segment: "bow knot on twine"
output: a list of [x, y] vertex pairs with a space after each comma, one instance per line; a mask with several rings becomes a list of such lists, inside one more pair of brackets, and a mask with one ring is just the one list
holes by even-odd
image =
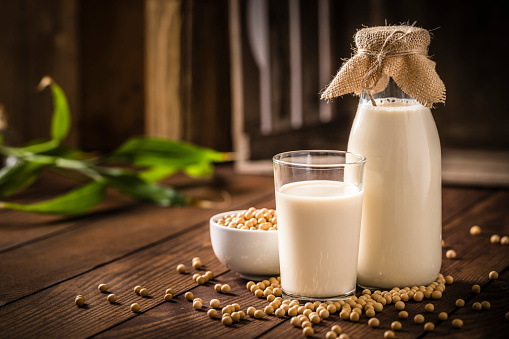
[[435, 70], [435, 63], [428, 58], [427, 51], [430, 41], [430, 36], [428, 30], [412, 26], [385, 26], [366, 28], [360, 30], [355, 34], [356, 54], [344, 63], [333, 80], [321, 94], [321, 99], [331, 100], [336, 97], [349, 93], [360, 95], [363, 90], [370, 96], [385, 89], [391, 77], [404, 92], [413, 97], [420, 103], [427, 107], [432, 107], [434, 103], [445, 102], [445, 87]]

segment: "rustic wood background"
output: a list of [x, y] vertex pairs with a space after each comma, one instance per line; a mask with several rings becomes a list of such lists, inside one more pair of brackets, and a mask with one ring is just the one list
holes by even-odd
[[[146, 123], [146, 102], [153, 92], [147, 92], [146, 60], [151, 51], [146, 49], [154, 35], [147, 36], [145, 27], [155, 19], [145, 14], [147, 0], [88, 0], [0, 0], [0, 101], [8, 115], [9, 125], [6, 140], [11, 143], [20, 143], [47, 136], [51, 111], [49, 92], [35, 93], [34, 89], [41, 77], [49, 73], [66, 90], [73, 112], [73, 127], [68, 143], [90, 150], [108, 151], [129, 137], [151, 132]], [[471, 148], [509, 151], [509, 117], [504, 100], [508, 72], [504, 54], [498, 49], [509, 34], [503, 11], [498, 7], [475, 1], [407, 1], [370, 0], [366, 1], [331, 1], [333, 73], [341, 66], [341, 58], [350, 57], [354, 31], [364, 25], [394, 24], [407, 21], [432, 30], [433, 38], [429, 52], [437, 63], [437, 70], [447, 86], [447, 104], [438, 106], [434, 112], [444, 148]], [[183, 139], [224, 151], [231, 150], [230, 68], [227, 0], [152, 0], [156, 2], [175, 2], [179, 4], [182, 23], [178, 82], [180, 89], [177, 96], [179, 112], [158, 112], [172, 122], [171, 114], [179, 114], [178, 135]], [[322, 138], [345, 140], [348, 128], [355, 110], [357, 99], [349, 96], [335, 101], [336, 110], [343, 112], [342, 117], [320, 134], [305, 130], [290, 139], [288, 135], [259, 146], [272, 154], [270, 146], [282, 141], [301, 140], [304, 134], [309, 145], [322, 144]], [[287, 6], [285, 1], [270, 1], [270, 7]], [[301, 0], [304, 9], [314, 1]], [[326, 84], [316, 84], [316, 94]], [[303, 62], [311, 62], [303, 53]], [[281, 53], [285, 53], [286, 47], [281, 45]]]

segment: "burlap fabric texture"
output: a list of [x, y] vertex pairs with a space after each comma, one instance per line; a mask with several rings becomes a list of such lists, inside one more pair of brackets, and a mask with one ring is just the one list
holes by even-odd
[[446, 96], [445, 86], [435, 70], [435, 62], [429, 59], [427, 53], [430, 40], [430, 33], [425, 29], [412, 26], [402, 25], [398, 26], [382, 26], [360, 29], [354, 36], [356, 46], [355, 55], [344, 63], [332, 81], [321, 94], [321, 99], [329, 100], [352, 92], [359, 96], [363, 89], [372, 95], [386, 89], [390, 76], [402, 90], [423, 105], [431, 108], [436, 103], [444, 103]]

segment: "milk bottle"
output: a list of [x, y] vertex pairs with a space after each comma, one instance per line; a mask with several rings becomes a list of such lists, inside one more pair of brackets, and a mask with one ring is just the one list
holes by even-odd
[[321, 98], [327, 100], [353, 92], [361, 97], [349, 139], [348, 151], [363, 154], [366, 158], [366, 169], [358, 261], [357, 284], [364, 287], [385, 288], [426, 285], [434, 281], [439, 273], [441, 265], [441, 155], [439, 137], [430, 109], [436, 104], [445, 102], [445, 86], [435, 70], [435, 63], [428, 57], [428, 47], [432, 38], [426, 29], [416, 27], [415, 23], [410, 25], [368, 27], [358, 30], [355, 36], [355, 54], [343, 64], [335, 77], [323, 92]]
[[385, 288], [426, 285], [434, 281], [439, 273], [441, 265], [441, 155], [439, 137], [430, 109], [423, 106], [400, 90], [392, 79], [384, 92], [374, 95], [376, 106], [365, 95], [361, 98], [351, 132], [348, 145], [348, 151], [362, 154], [367, 158], [358, 263], [357, 283], [364, 287]]

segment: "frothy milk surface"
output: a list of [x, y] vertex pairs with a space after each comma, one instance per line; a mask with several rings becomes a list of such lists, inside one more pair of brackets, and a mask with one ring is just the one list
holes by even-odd
[[313, 297], [332, 297], [348, 293], [355, 289], [359, 233], [363, 193], [353, 184], [324, 180], [312, 180], [286, 184], [276, 191], [276, 204], [278, 220], [278, 235], [280, 258], [280, 273], [283, 290], [294, 295]]
[[373, 106], [369, 103], [359, 105], [348, 144], [348, 151], [362, 154], [367, 157], [358, 269], [358, 284], [362, 286], [387, 288], [429, 284], [436, 279], [441, 267], [441, 154], [438, 133], [430, 110], [412, 101], [404, 100], [390, 100]]

